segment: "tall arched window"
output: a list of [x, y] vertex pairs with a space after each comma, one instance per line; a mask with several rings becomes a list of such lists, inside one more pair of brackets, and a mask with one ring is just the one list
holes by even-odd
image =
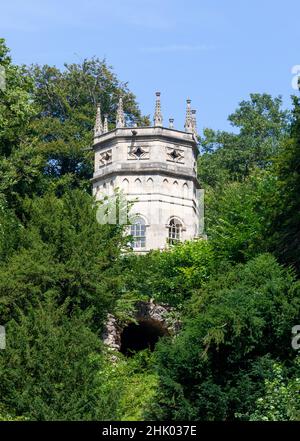
[[148, 178], [147, 181], [147, 188], [148, 192], [152, 192], [153, 190], [153, 180], [152, 178]]
[[185, 183], [183, 185], [183, 197], [186, 198], [188, 197], [189, 190], [188, 185], [189, 184]]
[[182, 223], [177, 219], [176, 218], [172, 218], [169, 223], [168, 230], [168, 240], [169, 244], [174, 244], [181, 240], [182, 227]]
[[132, 243], [132, 247], [135, 248], [145, 248], [146, 246], [146, 227], [145, 220], [140, 217], [136, 217], [131, 227], [131, 233], [130, 233], [133, 239]]
[[123, 189], [125, 193], [128, 193], [129, 191], [129, 182], [127, 178], [125, 178], [124, 180], [123, 178], [122, 185]]

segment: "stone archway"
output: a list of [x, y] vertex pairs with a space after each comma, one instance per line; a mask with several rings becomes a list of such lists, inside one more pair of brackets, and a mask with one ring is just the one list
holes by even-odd
[[131, 323], [124, 327], [121, 334], [121, 342], [120, 351], [125, 355], [129, 356], [136, 352], [147, 348], [153, 351], [156, 344], [161, 337], [169, 334], [167, 329], [159, 322], [152, 319], [147, 319], [145, 320], [141, 320], [136, 323]]
[[120, 324], [113, 315], [109, 314], [103, 335], [103, 342], [110, 348], [121, 352], [125, 355], [129, 356], [134, 352], [148, 348], [152, 351], [161, 336], [174, 334], [179, 329], [179, 323], [171, 323], [168, 314], [172, 309], [171, 307], [159, 305], [152, 302], [145, 302], [139, 301], [136, 305], [134, 321], [123, 324]]

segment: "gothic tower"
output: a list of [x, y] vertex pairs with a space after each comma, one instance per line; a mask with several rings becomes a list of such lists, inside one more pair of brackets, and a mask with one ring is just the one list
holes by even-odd
[[157, 91], [153, 126], [147, 127], [126, 127], [122, 99], [120, 98], [117, 112], [115, 129], [108, 132], [107, 115], [102, 123], [100, 106], [98, 104], [94, 134], [94, 158], [93, 193], [99, 201], [106, 195], [112, 195], [117, 188], [125, 194], [128, 201], [133, 201], [131, 212], [131, 224], [128, 228], [133, 238], [132, 248], [139, 253], [147, 252], [152, 249], [163, 249], [174, 242], [187, 240], [197, 237], [199, 225], [199, 206], [197, 197], [199, 186], [196, 174], [196, 160], [198, 155], [195, 111], [191, 109], [191, 100], [187, 100], [185, 131], [175, 130], [173, 119], [169, 119], [169, 127], [164, 127], [161, 109], [160, 94]]

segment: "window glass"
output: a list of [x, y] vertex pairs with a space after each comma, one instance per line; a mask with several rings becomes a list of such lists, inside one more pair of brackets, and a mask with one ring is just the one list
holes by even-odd
[[130, 233], [133, 238], [132, 245], [133, 248], [145, 248], [146, 244], [146, 227], [144, 219], [140, 218], [136, 218], [134, 222], [131, 226], [131, 231]]

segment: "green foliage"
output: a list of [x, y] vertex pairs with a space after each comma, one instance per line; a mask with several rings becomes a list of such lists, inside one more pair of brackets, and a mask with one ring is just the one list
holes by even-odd
[[61, 199], [50, 193], [41, 198], [25, 201], [25, 213], [27, 214], [26, 227], [22, 232], [18, 250], [9, 257], [0, 267], [0, 313], [2, 322], [6, 322], [14, 313], [17, 306], [25, 312], [28, 306], [34, 304], [43, 299], [47, 292], [55, 292], [58, 296], [59, 301], [70, 300], [70, 304], [85, 309], [89, 307], [95, 308], [95, 323], [101, 323], [108, 310], [114, 304], [122, 284], [118, 270], [118, 258], [124, 239], [121, 227], [112, 225], [99, 225], [96, 220], [96, 212], [97, 208], [92, 197], [80, 190], [74, 190], [65, 194]]
[[271, 255], [262, 255], [244, 265], [239, 265], [213, 279], [198, 293], [192, 298], [190, 310], [182, 332], [172, 341], [162, 341], [156, 351], [158, 373], [160, 378], [160, 389], [152, 406], [150, 417], [158, 419], [188, 420], [212, 420], [234, 419], [236, 414], [254, 410], [256, 401], [262, 393], [263, 382], [270, 374], [272, 367], [272, 358], [288, 360], [292, 352], [290, 342], [291, 324], [298, 319], [300, 311], [300, 294], [299, 283], [295, 283], [293, 275], [278, 265]]
[[300, 420], [300, 401], [299, 397], [300, 391], [300, 381], [299, 374], [300, 360], [298, 356], [295, 363], [297, 370], [295, 375], [290, 378], [286, 378], [282, 364], [276, 363], [273, 367], [272, 378], [269, 380], [265, 380], [265, 391], [264, 396], [259, 398], [256, 403], [257, 407], [254, 413], [250, 415], [250, 420], [255, 421], [281, 421]]
[[88, 323], [91, 319], [91, 314], [74, 313], [71, 317], [67, 317], [67, 305], [58, 306], [52, 298], [49, 297], [28, 311], [26, 315], [20, 311], [16, 320], [11, 320], [6, 326], [7, 346], [0, 354], [0, 390], [1, 402], [16, 416], [20, 415], [32, 420], [67, 420], [94, 419], [101, 418], [100, 410], [97, 406], [97, 373], [101, 367], [100, 356], [93, 356], [101, 350], [99, 340], [89, 329]]
[[0, 162], [0, 193], [4, 194], [10, 207], [14, 208], [17, 215], [21, 218], [23, 214], [22, 207], [23, 199], [27, 196], [33, 197], [36, 194], [42, 194], [46, 188], [46, 180], [42, 173], [45, 165], [43, 158], [39, 155], [36, 154], [36, 151], [33, 145], [23, 145], [18, 149], [14, 149], [8, 158], [3, 158]]
[[20, 416], [19, 417], [13, 416], [5, 410], [1, 404], [0, 406], [0, 421], [23, 421], [27, 420], [27, 418]]
[[[206, 227], [208, 239], [179, 244], [163, 252], [154, 251], [142, 257], [125, 252], [128, 239], [120, 225], [99, 225], [96, 220], [97, 203], [89, 194], [92, 169], [92, 136], [97, 101], [101, 103], [102, 114], [108, 113], [109, 129], [113, 129], [118, 98], [123, 95], [127, 123], [147, 124], [126, 84], [120, 81], [105, 60], [91, 59], [78, 64], [66, 64], [62, 70], [52, 66], [17, 66], [13, 64], [4, 40], [0, 38], [0, 67], [5, 69], [6, 88], [0, 91], [0, 324], [6, 324], [7, 349], [0, 352], [0, 420], [72, 420], [76, 419], [139, 420], [144, 418], [179, 420], [223, 420], [236, 419], [267, 420], [299, 420], [299, 378], [290, 346], [290, 330], [300, 316], [300, 287], [292, 270], [282, 268], [270, 254], [261, 254], [271, 250], [283, 264], [292, 265], [299, 273], [300, 239], [300, 158], [300, 103], [295, 97], [292, 115], [282, 110], [281, 98], [273, 98], [266, 94], [251, 94], [229, 118], [234, 128], [234, 134], [205, 129], [201, 144], [202, 155], [199, 159], [199, 178], [206, 191]], [[135, 301], [150, 299], [173, 306], [173, 320], [182, 319], [183, 327], [177, 336], [162, 339], [153, 355], [145, 350], [127, 359], [120, 354], [102, 352], [100, 336], [107, 313], [113, 313], [123, 324], [133, 320]]]
[[242, 181], [251, 173], [254, 168], [265, 169], [269, 166], [273, 157], [278, 151], [281, 142], [287, 134], [289, 119], [289, 114], [281, 109], [281, 98], [277, 98], [273, 99], [270, 95], [264, 94], [250, 94], [250, 101], [242, 101], [238, 109], [228, 118], [232, 125], [239, 130], [239, 133], [216, 132], [208, 129], [204, 131], [204, 137], [201, 141], [201, 148], [203, 155], [199, 157], [198, 168], [198, 173], [200, 181], [204, 186], [220, 187], [229, 181]]
[[206, 207], [205, 216], [206, 230], [211, 243], [218, 256], [233, 262], [241, 262], [246, 261], [261, 252], [268, 251], [268, 231], [270, 227], [271, 218], [269, 202], [276, 188], [276, 178], [269, 171], [256, 171], [242, 183], [238, 182], [229, 183], [222, 188], [207, 190], [205, 199]]
[[[26, 73], [25, 67], [17, 66], [13, 64], [11, 59], [8, 54], [8, 50], [3, 39], [0, 39], [0, 73], [4, 72], [5, 83], [5, 87], [0, 89], [0, 194], [3, 193], [10, 207], [16, 208], [24, 196], [41, 190], [42, 172], [44, 165], [41, 157], [33, 151], [33, 146], [35, 141], [29, 129], [30, 122], [36, 114], [36, 107], [31, 98], [33, 87], [33, 83], [30, 77]], [[19, 211], [15, 214], [19, 215]]]
[[[98, 390], [102, 408], [107, 412], [103, 415], [105, 420], [137, 421], [143, 420], [143, 416], [145, 411], [154, 398], [157, 385], [157, 376], [151, 365], [151, 356], [147, 350], [135, 354], [134, 356], [128, 359], [119, 354], [118, 356], [110, 354], [104, 367], [99, 373], [101, 380], [101, 385]], [[113, 362], [111, 361], [110, 357], [114, 357]]]
[[0, 89], [0, 158], [9, 156], [12, 150], [20, 145], [26, 136], [27, 128], [30, 120], [35, 113], [35, 106], [30, 97], [32, 90], [33, 84], [31, 80], [25, 73], [25, 67], [20, 67], [12, 64], [8, 48], [6, 47], [4, 39], [0, 39], [0, 61], [1, 75], [4, 70], [5, 80], [5, 87]]
[[91, 149], [96, 110], [96, 103], [101, 102], [102, 114], [108, 113], [109, 128], [114, 128], [117, 103], [120, 95], [124, 96], [124, 108], [128, 122], [135, 120], [139, 123], [144, 123], [148, 121], [142, 117], [135, 101], [135, 96], [129, 91], [126, 83], [120, 82], [105, 61], [94, 58], [90, 60], [85, 59], [81, 64], [65, 64], [64, 71], [52, 66], [32, 66], [29, 72], [35, 86], [33, 94], [33, 98], [38, 110], [37, 116], [31, 124], [31, 128], [38, 139], [37, 151], [44, 159], [47, 164], [46, 169], [46, 175], [52, 179], [58, 179], [66, 174], [70, 176], [72, 185], [77, 187], [85, 184], [86, 188], [90, 187], [89, 180], [93, 169], [92, 165], [93, 157]]
[[165, 252], [153, 251], [144, 256], [131, 255], [123, 259], [123, 263], [124, 267], [123, 272], [126, 283], [126, 291], [147, 298], [153, 298], [158, 302], [171, 304], [169, 305], [180, 307], [186, 299], [190, 298], [194, 288], [198, 288], [209, 278], [214, 266], [214, 255], [211, 245], [204, 240], [180, 243]]
[[[137, 294], [129, 292], [124, 292], [117, 300], [113, 311], [114, 315], [120, 324], [125, 324], [131, 322], [136, 322], [135, 316], [136, 308], [136, 303], [141, 300], [143, 300], [143, 297]], [[144, 300], [148, 300], [146, 297]]]
[[300, 273], [300, 173], [300, 99], [294, 98], [293, 120], [291, 130], [291, 137], [282, 146], [274, 167], [274, 171], [277, 177], [277, 185], [275, 198], [272, 208], [272, 226], [270, 229], [272, 233], [271, 249], [276, 253], [280, 260], [287, 264], [292, 264]]
[[0, 262], [5, 260], [13, 251], [13, 250], [17, 248], [19, 239], [21, 234], [21, 226], [12, 210], [8, 209], [7, 204], [4, 198], [0, 192]]

